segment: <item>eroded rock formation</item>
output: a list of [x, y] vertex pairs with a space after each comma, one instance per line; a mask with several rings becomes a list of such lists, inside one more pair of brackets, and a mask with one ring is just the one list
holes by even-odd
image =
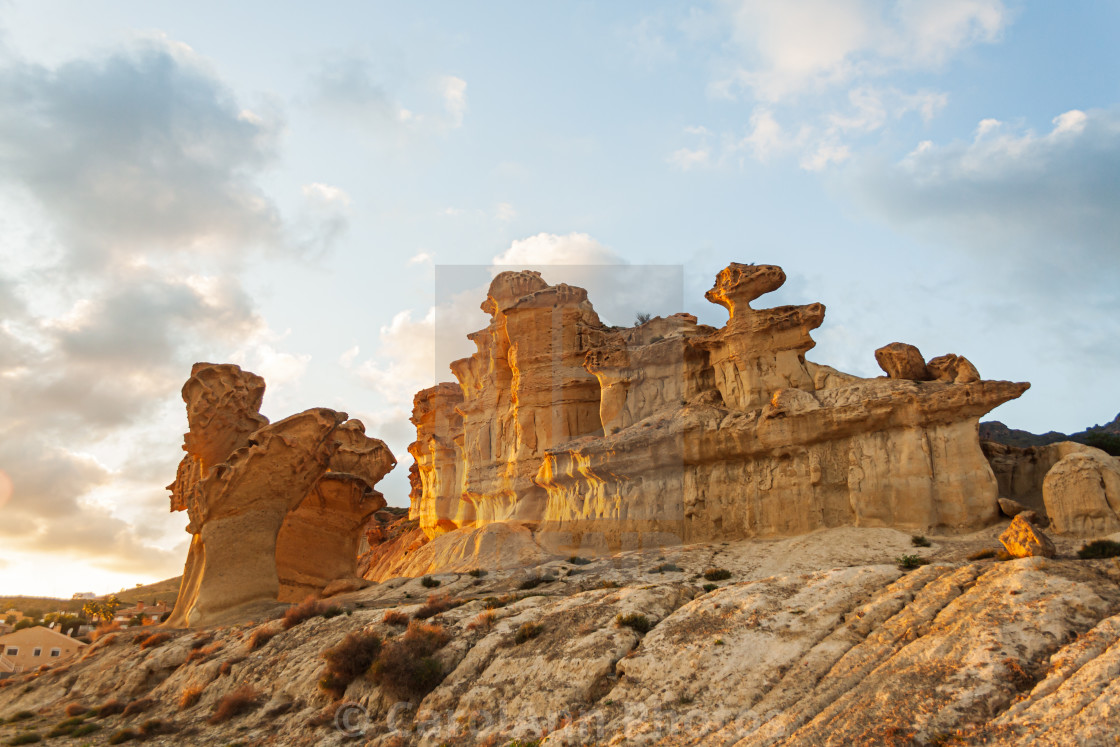
[[730, 321], [722, 328], [707, 327], [688, 314], [657, 318], [630, 329], [602, 325], [582, 289], [549, 284], [536, 272], [505, 272], [495, 277], [482, 308], [492, 316], [487, 328], [471, 335], [478, 352], [451, 365], [458, 385], [445, 383], [416, 394], [413, 417], [418, 436], [410, 451], [418, 461], [411, 514], [427, 536], [504, 521], [519, 521], [537, 529], [537, 539], [555, 549], [610, 548], [734, 537], [785, 535], [844, 525], [966, 529], [985, 525], [998, 517], [997, 482], [977, 440], [978, 417], [1024, 391], [1029, 384], [981, 380], [970, 362], [953, 354], [924, 361], [915, 347], [894, 342], [875, 353], [889, 378], [862, 379], [805, 360], [814, 343], [810, 333], [824, 321], [821, 303], [756, 310], [751, 304], [786, 281], [781, 267], [732, 264], [719, 274], [706, 299], [727, 308]]
[[362, 423], [327, 408], [314, 408], [271, 424], [258, 412], [264, 392], [264, 380], [235, 366], [197, 363], [183, 389], [190, 429], [184, 437], [185, 455], [171, 489], [171, 510], [187, 510], [192, 541], [175, 610], [168, 626], [205, 625], [322, 590], [329, 582], [356, 577], [357, 547], [367, 518], [385, 501], [372, 487], [396, 464], [384, 443], [365, 436]]
[[1083, 536], [1106, 534], [1120, 531], [1120, 461], [1099, 450], [1086, 447], [1086, 451], [1071, 453], [1060, 460], [1047, 472], [1043, 484], [1043, 495], [1047, 513], [1055, 531]]

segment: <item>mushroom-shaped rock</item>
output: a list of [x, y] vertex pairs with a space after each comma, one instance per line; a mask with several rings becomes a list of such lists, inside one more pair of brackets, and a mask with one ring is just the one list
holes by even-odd
[[1043, 498], [1052, 529], [1058, 533], [1085, 536], [1113, 533], [1120, 530], [1120, 460], [1096, 449], [1071, 454], [1058, 461], [1047, 473], [1043, 483]]
[[346, 414], [316, 407], [255, 431], [249, 445], [240, 449], [205, 476], [198, 486], [198, 516], [191, 519], [200, 526], [201, 561], [186, 599], [181, 592], [175, 617], [192, 626], [207, 625], [258, 611], [275, 604], [279, 588], [276, 560], [276, 538], [286, 515], [297, 506], [326, 471], [339, 442], [331, 436], [346, 419]]
[[1038, 556], [1045, 557], [1054, 557], [1056, 551], [1053, 542], [1039, 529], [1021, 515], [1014, 518], [1008, 528], [1000, 535], [999, 540], [1010, 555], [1017, 558]]
[[885, 373], [892, 379], [919, 381], [926, 381], [931, 379], [924, 359], [916, 346], [898, 342], [893, 342], [875, 351], [875, 357], [878, 364]]
[[727, 309], [731, 318], [734, 319], [737, 311], [750, 308], [750, 302], [781, 287], [787, 278], [780, 266], [744, 264], [734, 262], [718, 273], [714, 287], [705, 293], [706, 299]]

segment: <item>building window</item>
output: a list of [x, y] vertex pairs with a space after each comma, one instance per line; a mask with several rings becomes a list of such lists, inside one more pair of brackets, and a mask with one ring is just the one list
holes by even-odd
[[61, 652], [61, 649], [57, 648], [52, 648], [50, 652], [50, 656], [53, 657], [59, 657]]
[[19, 647], [8, 647], [6, 650], [6, 656], [17, 656], [19, 652]]
[[37, 657], [41, 656], [42, 652], [42, 648], [37, 647], [33, 649], [33, 653], [32, 655], [33, 657]]

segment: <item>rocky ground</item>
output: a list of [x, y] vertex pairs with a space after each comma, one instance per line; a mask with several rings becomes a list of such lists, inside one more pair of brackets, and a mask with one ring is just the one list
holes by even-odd
[[[166, 641], [144, 643], [154, 629], [123, 631], [100, 638], [79, 662], [5, 681], [0, 688], [0, 742], [38, 733], [47, 744], [109, 744], [127, 730], [153, 744], [246, 745], [438, 745], [731, 744], [1115, 744], [1120, 734], [1115, 718], [1120, 702], [1120, 560], [1077, 560], [1079, 541], [1059, 540], [1057, 559], [967, 560], [980, 549], [995, 547], [1004, 524], [964, 537], [930, 537], [931, 547], [913, 547], [909, 535], [890, 529], [835, 529], [789, 539], [653, 549], [595, 559], [571, 558], [519, 570], [434, 575], [431, 579], [396, 579], [328, 600], [338, 608], [284, 630], [279, 619], [201, 630], [169, 630]], [[323, 654], [355, 631], [377, 635], [382, 644], [375, 666], [332, 696], [320, 686], [327, 667]], [[916, 554], [930, 563], [905, 571], [895, 560]], [[125, 713], [67, 716], [82, 707]], [[351, 645], [344, 660], [359, 661], [361, 651]]]

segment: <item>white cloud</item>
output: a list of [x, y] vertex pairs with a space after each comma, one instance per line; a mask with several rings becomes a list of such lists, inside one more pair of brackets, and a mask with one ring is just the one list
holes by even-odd
[[422, 250], [408, 260], [408, 264], [433, 264], [433, 258], [431, 254]]
[[621, 264], [625, 262], [619, 255], [585, 233], [571, 233], [563, 236], [549, 233], [541, 233], [524, 239], [515, 240], [508, 249], [493, 258], [494, 273], [516, 265], [518, 269], [540, 265], [586, 265]]
[[731, 96], [739, 88], [749, 89], [757, 100], [772, 102], [849, 83], [860, 78], [878, 77], [900, 69], [929, 68], [939, 66], [960, 49], [975, 43], [994, 41], [1008, 21], [1008, 14], [1000, 0], [940, 0], [936, 3], [906, 0], [889, 3], [864, 0], [785, 0], [781, 3], [764, 0], [741, 0], [730, 4], [732, 36], [750, 62], [713, 87]]
[[467, 83], [463, 79], [453, 76], [446, 76], [441, 79], [440, 85], [445, 109], [450, 118], [451, 127], [456, 128], [462, 126], [467, 107], [466, 93]]
[[1038, 281], [1053, 285], [1076, 280], [1093, 286], [1120, 273], [1120, 257], [1116, 252], [1116, 237], [1120, 235], [1120, 187], [1115, 176], [1120, 172], [1120, 113], [1114, 110], [1069, 111], [1053, 118], [1051, 130], [1041, 133], [987, 119], [980, 122], [973, 139], [938, 145], [925, 141], [897, 163], [869, 163], [860, 174], [861, 192], [871, 208], [896, 225], [987, 254], [1014, 258], [1016, 272], [1034, 268]]
[[360, 380], [381, 394], [391, 405], [402, 406], [410, 403], [416, 391], [434, 385], [435, 359], [435, 328], [436, 308], [431, 306], [423, 318], [414, 321], [412, 310], [404, 310], [397, 313], [389, 324], [381, 326], [379, 333], [380, 346], [375, 357], [366, 360], [357, 368], [356, 373]]
[[707, 145], [696, 149], [684, 148], [679, 149], [673, 152], [667, 159], [669, 163], [684, 171], [690, 170], [696, 168], [708, 167], [711, 163], [711, 150]]
[[343, 189], [325, 184], [321, 183], [312, 183], [303, 186], [302, 191], [303, 195], [309, 202], [327, 205], [340, 205], [347, 208], [351, 203], [350, 197]]
[[502, 222], [509, 222], [513, 220], [517, 217], [517, 211], [511, 203], [505, 202], [501, 202], [495, 207], [494, 216], [495, 220]]

